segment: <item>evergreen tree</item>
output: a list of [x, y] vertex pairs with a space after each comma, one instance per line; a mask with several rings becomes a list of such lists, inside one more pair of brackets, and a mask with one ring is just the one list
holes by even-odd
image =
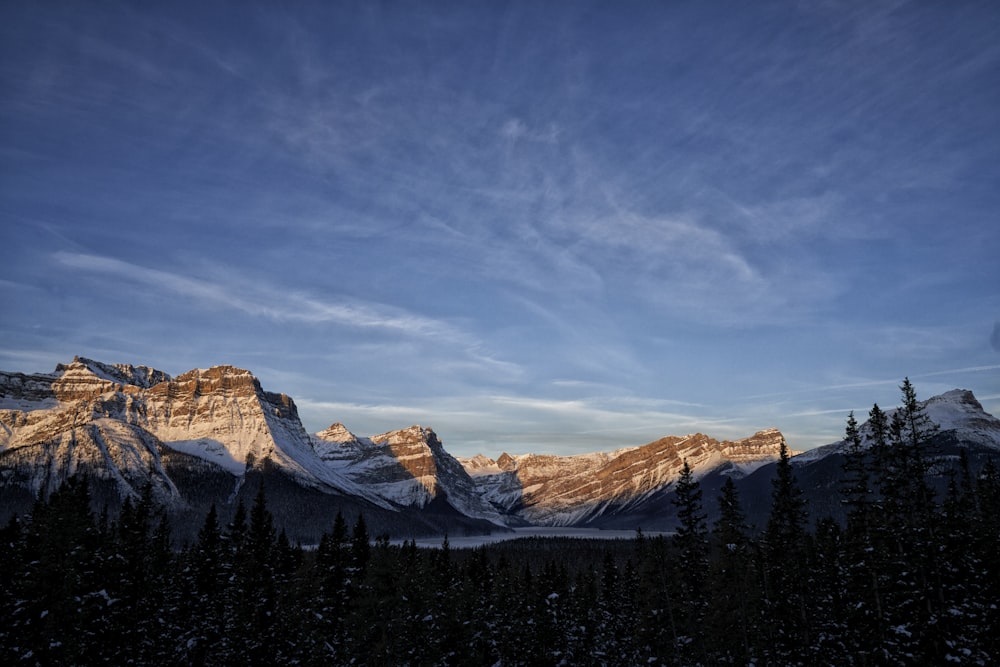
[[[847, 509], [847, 522], [843, 554], [845, 622], [850, 629], [854, 653], [862, 664], [873, 664], [881, 650], [886, 630], [885, 616], [883, 610], [883, 591], [886, 585], [884, 578], [884, 553], [876, 543], [877, 508], [870, 469], [875, 463], [864, 448], [860, 432], [853, 411], [848, 415], [845, 437], [846, 446], [843, 467], [844, 478], [842, 491]], [[885, 418], [876, 404], [872, 411], [872, 425], [881, 434], [875, 436], [876, 443], [882, 439], [878, 456], [885, 456]]]
[[350, 545], [350, 565], [355, 576], [360, 576], [364, 571], [368, 564], [370, 556], [370, 539], [366, 523], [362, 514], [359, 514], [353, 529]]
[[869, 655], [859, 651], [859, 643], [854, 635], [848, 608], [848, 594], [844, 585], [848, 570], [845, 560], [844, 533], [840, 523], [831, 517], [824, 517], [816, 522], [812, 537], [808, 542], [809, 551], [806, 574], [807, 598], [810, 642], [804, 655], [806, 663], [849, 664], [854, 661], [865, 663], [869, 660]]
[[709, 571], [709, 613], [707, 621], [707, 632], [716, 655], [726, 664], [752, 664], [754, 655], [753, 650], [759, 630], [758, 608], [759, 596], [754, 578], [753, 548], [745, 515], [732, 477], [726, 477], [718, 499], [719, 515], [712, 532], [713, 555]]
[[672, 501], [676, 508], [679, 524], [674, 540], [680, 552], [681, 566], [703, 571], [707, 560], [707, 538], [706, 517], [702, 505], [702, 493], [699, 482], [694, 479], [693, 472], [685, 458], [682, 470], [675, 487], [675, 496]]
[[944, 607], [948, 612], [941, 615], [939, 622], [946, 661], [955, 662], [954, 657], [968, 657], [968, 664], [984, 664], [988, 655], [983, 646], [990, 607], [985, 603], [984, 568], [979, 551], [974, 547], [976, 536], [974, 528], [977, 501], [966, 451], [962, 449], [960, 453], [959, 471], [961, 482], [953, 470], [949, 478], [948, 489], [936, 534], [940, 537], [939, 546]]
[[211, 662], [210, 657], [220, 641], [225, 630], [226, 572], [226, 563], [229, 558], [219, 522], [216, 507], [213, 502], [198, 533], [197, 542], [186, 556], [189, 589], [187, 593], [187, 603], [184, 607], [186, 616], [190, 620], [187, 633], [183, 638], [184, 654], [188, 663], [194, 665], [201, 665]]
[[891, 474], [891, 464], [889, 454], [889, 426], [888, 417], [876, 402], [869, 412], [869, 424], [871, 431], [871, 443], [870, 450], [872, 458], [872, 467], [875, 477], [874, 484], [876, 488], [876, 510], [879, 515], [883, 514], [885, 510], [882, 500], [887, 490], [887, 479]]
[[23, 664], [29, 660], [36, 664], [93, 664], [100, 661], [101, 652], [116, 630], [103, 622], [107, 607], [114, 601], [108, 593], [108, 582], [105, 576], [106, 555], [90, 509], [91, 500], [88, 479], [78, 476], [69, 478], [45, 500], [40, 498], [35, 504], [23, 532], [20, 569], [15, 580], [7, 649], [13, 659], [10, 664]]
[[847, 525], [850, 532], [869, 537], [871, 531], [870, 520], [872, 509], [872, 488], [868, 459], [856, 419], [852, 410], [848, 416], [845, 435], [845, 442], [842, 491], [847, 509]]
[[228, 592], [226, 631], [224, 637], [228, 645], [225, 650], [224, 659], [231, 662], [245, 662], [252, 665], [269, 665], [275, 662], [275, 625], [277, 609], [277, 593], [272, 558], [275, 548], [275, 534], [273, 518], [267, 508], [265, 486], [261, 483], [250, 512], [248, 525], [242, 526], [242, 504], [238, 505], [230, 531], [233, 565]]
[[113, 556], [109, 563], [113, 581], [109, 593], [117, 602], [109, 608], [108, 622], [120, 633], [114, 645], [120, 653], [115, 658], [122, 663], [148, 664], [170, 652], [170, 647], [165, 644], [172, 632], [166, 610], [166, 604], [172, 584], [168, 571], [172, 564], [168, 527], [153, 497], [152, 483], [146, 483], [135, 504], [130, 497], [126, 499], [115, 527], [114, 538], [112, 542]]
[[765, 532], [764, 592], [766, 617], [764, 622], [770, 633], [769, 651], [772, 662], [785, 663], [802, 654], [809, 645], [809, 626], [807, 576], [807, 514], [802, 492], [795, 478], [786, 444], [781, 442], [775, 477], [772, 481], [772, 500], [769, 518]]
[[918, 401], [912, 385], [907, 378], [900, 387], [903, 395], [902, 405], [893, 413], [890, 425], [889, 469], [883, 475], [883, 498], [887, 524], [885, 534], [889, 543], [887, 552], [891, 557], [888, 567], [888, 578], [892, 583], [890, 604], [897, 619], [890, 622], [890, 627], [899, 629], [893, 641], [893, 651], [902, 654], [911, 653], [928, 662], [939, 662], [945, 653], [944, 640], [939, 631], [944, 599], [937, 545], [936, 524], [937, 507], [927, 476], [929, 461], [926, 453], [929, 442], [936, 430]]
[[17, 602], [15, 595], [18, 589], [24, 561], [23, 550], [23, 527], [18, 515], [12, 515], [8, 523], [0, 532], [0, 648], [0, 661], [7, 663], [13, 662], [16, 656], [7, 653], [4, 648], [12, 646], [14, 638], [10, 635], [14, 619], [13, 615]]
[[[619, 645], [614, 648], [615, 652], [639, 650], [648, 659], [665, 662], [675, 654], [676, 647], [683, 645], [686, 627], [679, 626], [679, 622], [683, 620], [681, 612], [677, 609], [681, 590], [677, 584], [677, 558], [671, 558], [671, 545], [660, 535], [649, 538], [644, 537], [641, 531], [637, 531], [635, 543], [638, 583], [637, 587], [622, 587], [617, 592], [616, 628], [614, 642]], [[606, 578], [615, 579], [620, 576], [612, 567], [615, 561], [609, 552], [606, 556]], [[629, 626], [635, 627], [632, 647], [621, 636]], [[630, 609], [637, 620], [629, 621]]]
[[700, 662], [703, 658], [703, 636], [706, 608], [706, 577], [708, 569], [708, 533], [706, 525], [706, 515], [703, 511], [701, 488], [685, 458], [680, 476], [676, 484], [673, 502], [676, 507], [679, 524], [674, 540], [678, 555], [674, 577], [679, 584], [678, 625], [681, 631], [676, 650], [680, 661], [688, 664]]
[[984, 465], [975, 482], [977, 509], [974, 519], [973, 529], [975, 537], [970, 546], [976, 554], [981, 569], [970, 574], [979, 580], [982, 599], [986, 604], [983, 613], [982, 631], [980, 635], [980, 645], [984, 651], [996, 659], [1000, 654], [1000, 604], [996, 604], [995, 600], [1000, 600], [1000, 558], [997, 558], [997, 546], [1000, 542], [1000, 471], [991, 457]]
[[234, 555], [243, 551], [247, 532], [247, 514], [245, 505], [241, 497], [239, 498], [232, 519], [228, 525], [224, 536], [228, 546], [228, 551]]

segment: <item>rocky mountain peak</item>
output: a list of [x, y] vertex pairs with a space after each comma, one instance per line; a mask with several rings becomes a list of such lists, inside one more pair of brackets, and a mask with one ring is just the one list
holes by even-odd
[[415, 425], [407, 428], [372, 436], [371, 441], [376, 445], [388, 448], [391, 454], [414, 479], [426, 479], [425, 485], [431, 493], [435, 493], [435, 480], [438, 470], [438, 456], [443, 450], [440, 440], [432, 429]]
[[[739, 463], [746, 463], [756, 461], [767, 461], [779, 458], [780, 447], [784, 440], [783, 434], [776, 427], [759, 431], [750, 437], [734, 441], [726, 441], [722, 443], [725, 449], [725, 455], [729, 460]], [[794, 456], [797, 452], [789, 449], [789, 456]]]
[[497, 466], [502, 470], [509, 470], [516, 466], [516, 460], [511, 455], [504, 451], [498, 458], [496, 462]]
[[356, 435], [349, 430], [345, 425], [339, 422], [335, 422], [326, 429], [315, 434], [319, 439], [333, 443], [358, 443], [359, 441]]
[[73, 368], [84, 367], [92, 373], [107, 380], [121, 384], [147, 388], [159, 383], [170, 380], [170, 375], [162, 371], [146, 366], [135, 366], [131, 364], [110, 364], [75, 355], [73, 362], [69, 365], [59, 364], [56, 369], [56, 373]]
[[164, 372], [143, 366], [138, 367], [126, 364], [108, 364], [77, 356], [71, 364], [57, 364], [52, 381], [52, 390], [57, 400], [65, 402], [91, 398], [111, 392], [120, 392], [133, 393], [137, 390], [144, 389], [169, 380], [170, 376]]
[[254, 375], [247, 370], [228, 365], [222, 365], [204, 369], [194, 369], [176, 377], [173, 382], [174, 386], [189, 388], [195, 393], [202, 394], [217, 392], [226, 392], [247, 394], [261, 391], [260, 383]]
[[424, 427], [419, 425], [413, 425], [405, 428], [391, 431], [378, 435], [372, 436], [371, 440], [376, 443], [383, 443], [391, 445], [402, 444], [421, 444], [430, 447], [440, 447], [441, 443], [433, 429], [428, 427]]
[[996, 429], [998, 424], [997, 419], [985, 411], [983, 407], [971, 391], [963, 389], [954, 389], [937, 396], [931, 397], [922, 403], [929, 418], [943, 430], [950, 430], [958, 428], [977, 428]]

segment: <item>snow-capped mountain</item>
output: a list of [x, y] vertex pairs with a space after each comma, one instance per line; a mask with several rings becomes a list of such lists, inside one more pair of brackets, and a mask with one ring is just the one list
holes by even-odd
[[[146, 484], [151, 484], [156, 498], [174, 512], [196, 514], [209, 502], [234, 503], [248, 477], [268, 474], [275, 478], [275, 493], [284, 493], [289, 504], [305, 503], [304, 497], [319, 497], [319, 503], [379, 515], [396, 514], [419, 530], [441, 529], [403, 516], [437, 498], [435, 513], [475, 531], [503, 521], [491, 507], [464, 493], [473, 486], [459, 464], [446, 453], [432, 430], [415, 427], [365, 440], [370, 445], [352, 451], [353, 436], [339, 443], [306, 434], [290, 396], [265, 391], [251, 372], [229, 366], [193, 370], [176, 377], [146, 367], [114, 366], [79, 357], [69, 364], [61, 364], [50, 374], [0, 373], [0, 487], [6, 511], [23, 511], [37, 494], [50, 490], [74, 473], [88, 473], [106, 503], [137, 495]], [[392, 526], [397, 520], [383, 515], [381, 523]], [[328, 529], [331, 514], [318, 529]]]
[[[955, 389], [920, 402], [923, 411], [938, 430], [925, 445], [925, 454], [929, 460], [929, 481], [939, 494], [944, 493], [949, 475], [956, 473], [960, 454], [964, 452], [973, 471], [979, 471], [988, 459], [1000, 460], [1000, 420], [986, 412], [970, 390]], [[842, 518], [844, 509], [838, 492], [843, 478], [842, 468], [848, 444], [842, 440], [794, 456], [790, 459], [806, 499], [811, 516], [815, 519], [827, 516]], [[769, 463], [737, 482], [750, 519], [759, 526], [763, 526], [770, 506], [770, 481], [774, 474], [774, 465]], [[863, 447], [871, 446], [873, 429], [866, 420], [859, 427]], [[896, 409], [885, 409], [890, 421]]]
[[120, 483], [123, 494], [135, 495], [140, 485], [152, 480], [160, 492], [176, 497], [176, 491], [165, 477], [159, 459], [161, 447], [195, 456], [238, 476], [256, 461], [269, 460], [304, 484], [356, 492], [335, 471], [323, 466], [300, 422], [293, 402], [286, 395], [264, 392], [250, 372], [228, 366], [191, 371], [175, 378], [145, 367], [111, 366], [79, 357], [69, 364], [59, 366], [52, 375], [21, 376], [1, 375], [6, 404], [19, 404], [21, 409], [0, 411], [0, 421], [5, 427], [0, 436], [0, 449], [7, 457], [31, 455], [47, 464], [37, 467], [31, 486], [36, 493], [53, 475], [70, 475], [82, 466], [101, 471]]
[[456, 509], [466, 515], [488, 519], [502, 525], [506, 518], [485, 500], [462, 465], [446, 451], [435, 432], [429, 428], [415, 426], [370, 437], [359, 438], [339, 423], [335, 423], [327, 429], [313, 436], [314, 449], [326, 463], [358, 486], [386, 500], [405, 506], [423, 508], [438, 499], [445, 500]]
[[783, 436], [777, 429], [769, 429], [742, 440], [721, 442], [699, 433], [682, 437], [670, 436], [642, 446], [574, 456], [547, 456], [533, 454], [514, 456], [504, 453], [495, 461], [482, 456], [461, 460], [483, 493], [496, 508], [537, 525], [565, 526], [605, 522], [612, 516], [650, 510], [648, 505], [660, 503], [678, 477], [686, 459], [698, 478], [713, 470], [740, 477], [760, 466], [777, 459]]

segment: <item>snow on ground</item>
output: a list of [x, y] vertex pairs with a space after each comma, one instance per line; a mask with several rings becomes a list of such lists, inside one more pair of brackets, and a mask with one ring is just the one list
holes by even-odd
[[203, 438], [195, 440], [175, 440], [163, 442], [166, 446], [177, 451], [198, 457], [220, 466], [236, 476], [244, 473], [246, 468], [245, 462], [238, 461], [222, 442], [210, 439]]
[[51, 398], [39, 400], [38, 401], [8, 396], [0, 396], [0, 409], [5, 410], [13, 410], [27, 412], [32, 411], [53, 409], [58, 407], [59, 403], [55, 398]]

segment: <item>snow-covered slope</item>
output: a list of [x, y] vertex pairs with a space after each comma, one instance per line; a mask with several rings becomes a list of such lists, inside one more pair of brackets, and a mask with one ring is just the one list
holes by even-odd
[[465, 515], [489, 520], [499, 524], [505, 523], [503, 516], [483, 500], [469, 475], [458, 461], [445, 450], [435, 432], [429, 428], [415, 426], [366, 438], [358, 438], [338, 422], [313, 437], [314, 448], [321, 458], [356, 484], [391, 502], [406, 506], [423, 508], [439, 497]]
[[[977, 474], [988, 460], [1000, 460], [1000, 420], [986, 412], [970, 390], [955, 389], [920, 402], [924, 412], [937, 427], [937, 432], [928, 438], [924, 450], [928, 465], [928, 482], [937, 494], [945, 494], [951, 474], [959, 474], [959, 462], [964, 455], [973, 474]], [[843, 521], [845, 509], [840, 493], [844, 477], [843, 465], [847, 444], [841, 440], [792, 457], [791, 461], [811, 515], [815, 519], [830, 517]], [[760, 527], [766, 524], [771, 501], [772, 481], [776, 466], [767, 465], [736, 482], [750, 522]], [[872, 428], [866, 420], [859, 428], [864, 448], [872, 445]], [[890, 420], [897, 409], [883, 409]]]
[[77, 357], [72, 363], [58, 366], [53, 374], [28, 376], [0, 373], [0, 387], [5, 405], [15, 405], [19, 408], [0, 410], [0, 451], [4, 465], [16, 465], [29, 472], [33, 493], [84, 468], [91, 474], [117, 481], [122, 495], [134, 495], [145, 482], [153, 482], [162, 500], [176, 500], [176, 490], [158, 463], [165, 448], [196, 456], [239, 477], [250, 467], [269, 461], [302, 484], [332, 492], [367, 495], [325, 464], [315, 451], [297, 416], [296, 408], [288, 396], [264, 392], [250, 372], [227, 366], [191, 371], [175, 378], [146, 367], [113, 366]]
[[[955, 437], [967, 444], [973, 444], [1000, 451], [1000, 420], [986, 412], [970, 390], [954, 389], [920, 402], [924, 412], [938, 430], [938, 437]], [[846, 443], [842, 440], [807, 451], [792, 458], [792, 463], [796, 465], [805, 465], [819, 461], [831, 455], [842, 453], [847, 447]], [[864, 421], [859, 428], [863, 448], [872, 444], [872, 429], [869, 421]], [[890, 421], [896, 409], [884, 410]]]

